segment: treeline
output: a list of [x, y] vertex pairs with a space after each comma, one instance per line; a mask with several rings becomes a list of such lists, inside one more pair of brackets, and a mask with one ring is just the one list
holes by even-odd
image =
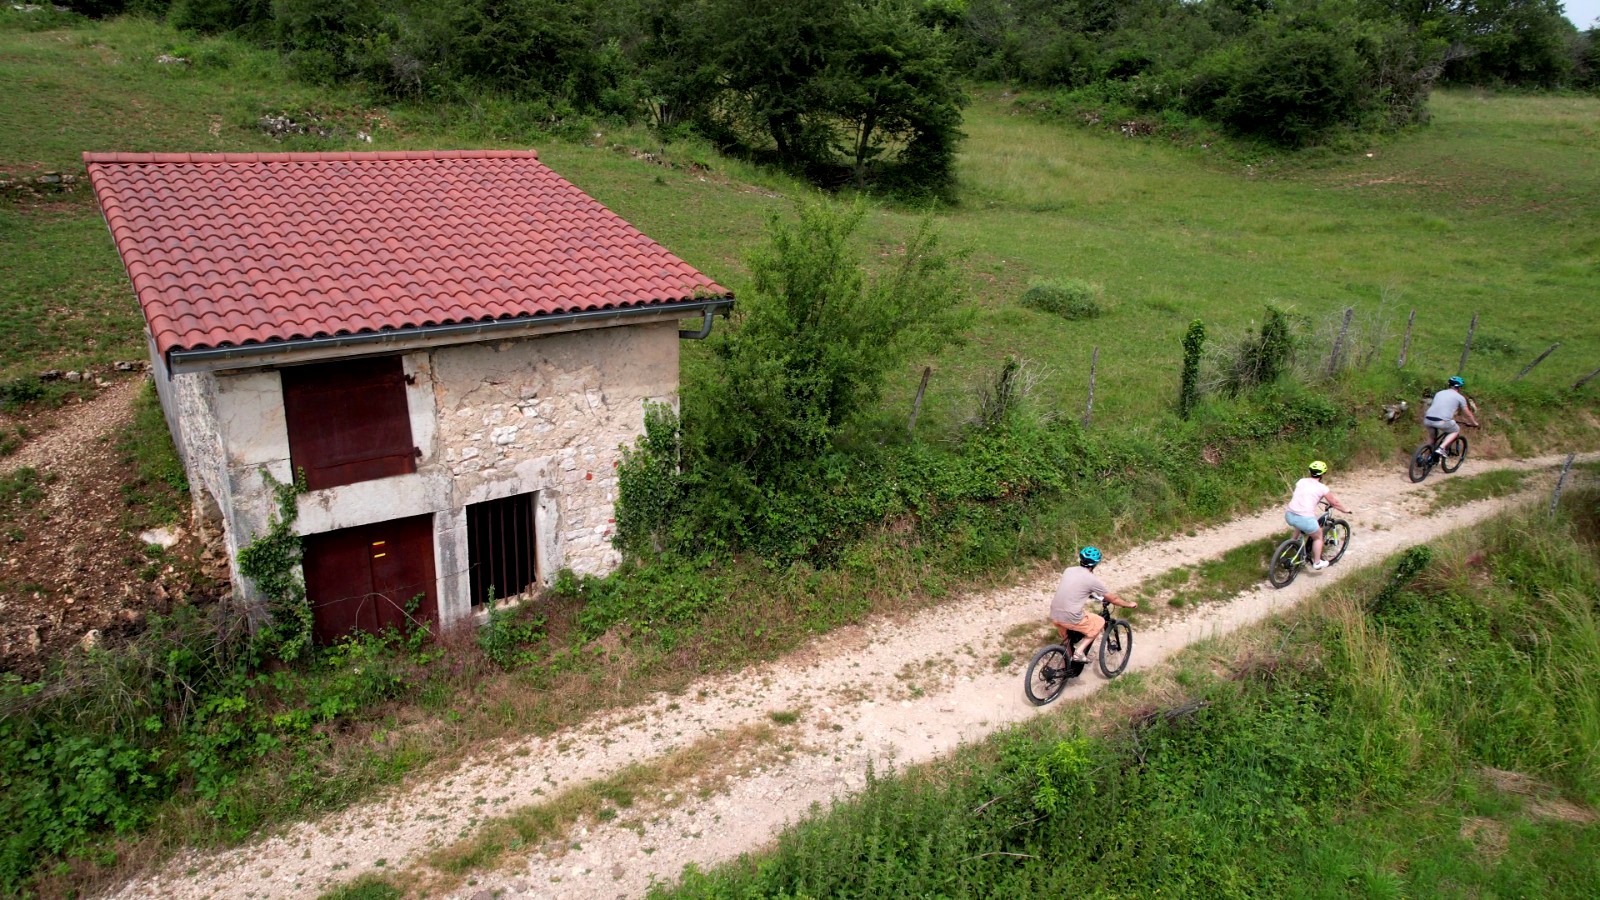
[[1062, 92], [1067, 106], [1155, 120], [1201, 120], [1246, 137], [1294, 147], [1317, 143], [1340, 131], [1388, 131], [1423, 121], [1430, 88], [1438, 82], [1535, 88], [1600, 89], [1600, 45], [1594, 28], [1581, 33], [1564, 18], [1559, 0], [791, 0], [785, 3], [720, 0], [73, 0], [74, 8], [90, 16], [132, 11], [163, 15], [179, 29], [234, 34], [279, 49], [302, 76], [320, 82], [357, 82], [388, 98], [462, 103], [490, 94], [520, 103], [524, 121], [547, 132], [579, 127], [592, 116], [648, 123], [667, 136], [697, 132], [728, 152], [776, 163], [819, 183], [939, 195], [947, 190], [960, 131], [963, 77], [1009, 81]]

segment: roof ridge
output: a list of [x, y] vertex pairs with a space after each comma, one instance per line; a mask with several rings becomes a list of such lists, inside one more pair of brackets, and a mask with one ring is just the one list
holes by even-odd
[[381, 160], [514, 159], [539, 159], [537, 150], [480, 150], [368, 151], [300, 152], [151, 153], [107, 152], [85, 151], [82, 155], [85, 163], [111, 164], [235, 163], [272, 162], [305, 162]]

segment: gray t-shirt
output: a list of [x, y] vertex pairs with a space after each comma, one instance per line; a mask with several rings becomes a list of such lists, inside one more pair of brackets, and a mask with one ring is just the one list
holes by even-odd
[[1453, 420], [1457, 412], [1467, 407], [1467, 402], [1463, 395], [1454, 389], [1448, 388], [1438, 392], [1433, 396], [1432, 401], [1425, 414], [1425, 418], [1429, 418], [1444, 421]]
[[1080, 565], [1068, 568], [1063, 572], [1052, 601], [1050, 615], [1052, 621], [1070, 624], [1080, 621], [1083, 617], [1084, 608], [1092, 593], [1104, 594], [1108, 592], [1106, 585], [1087, 568]]

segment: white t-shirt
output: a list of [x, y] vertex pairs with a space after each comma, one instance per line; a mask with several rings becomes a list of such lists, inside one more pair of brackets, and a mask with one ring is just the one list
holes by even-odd
[[1318, 502], [1329, 493], [1330, 489], [1319, 480], [1311, 477], [1304, 477], [1297, 482], [1292, 498], [1287, 508], [1289, 513], [1315, 518], [1319, 515]]

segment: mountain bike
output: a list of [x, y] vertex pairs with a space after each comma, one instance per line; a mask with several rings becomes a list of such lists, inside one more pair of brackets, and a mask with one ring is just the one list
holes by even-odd
[[1437, 428], [1428, 427], [1429, 440], [1417, 448], [1411, 458], [1409, 468], [1409, 478], [1414, 483], [1423, 481], [1437, 464], [1446, 473], [1455, 473], [1465, 460], [1468, 452], [1468, 441], [1465, 435], [1458, 433], [1456, 438], [1446, 450], [1442, 457], [1435, 452], [1439, 442], [1444, 435]]
[[[1283, 588], [1293, 581], [1302, 566], [1312, 562], [1311, 555], [1312, 535], [1296, 531], [1296, 535], [1285, 540], [1276, 548], [1269, 566], [1268, 581], [1276, 588]], [[1323, 559], [1331, 565], [1339, 561], [1346, 551], [1350, 538], [1350, 527], [1347, 521], [1333, 518], [1331, 506], [1324, 500], [1321, 504], [1323, 511], [1318, 520], [1323, 536]]]
[[[1088, 663], [1072, 660], [1073, 652], [1082, 639], [1082, 635], [1068, 629], [1068, 644], [1053, 643], [1042, 648], [1035, 653], [1027, 669], [1024, 686], [1026, 697], [1035, 706], [1050, 703], [1061, 694], [1069, 680], [1078, 676]], [[1100, 637], [1098, 661], [1100, 672], [1107, 678], [1114, 678], [1125, 670], [1131, 654], [1133, 639], [1131, 625], [1127, 620], [1113, 617], [1113, 604], [1102, 596], [1094, 595], [1092, 599], [1100, 601], [1106, 626]]]

